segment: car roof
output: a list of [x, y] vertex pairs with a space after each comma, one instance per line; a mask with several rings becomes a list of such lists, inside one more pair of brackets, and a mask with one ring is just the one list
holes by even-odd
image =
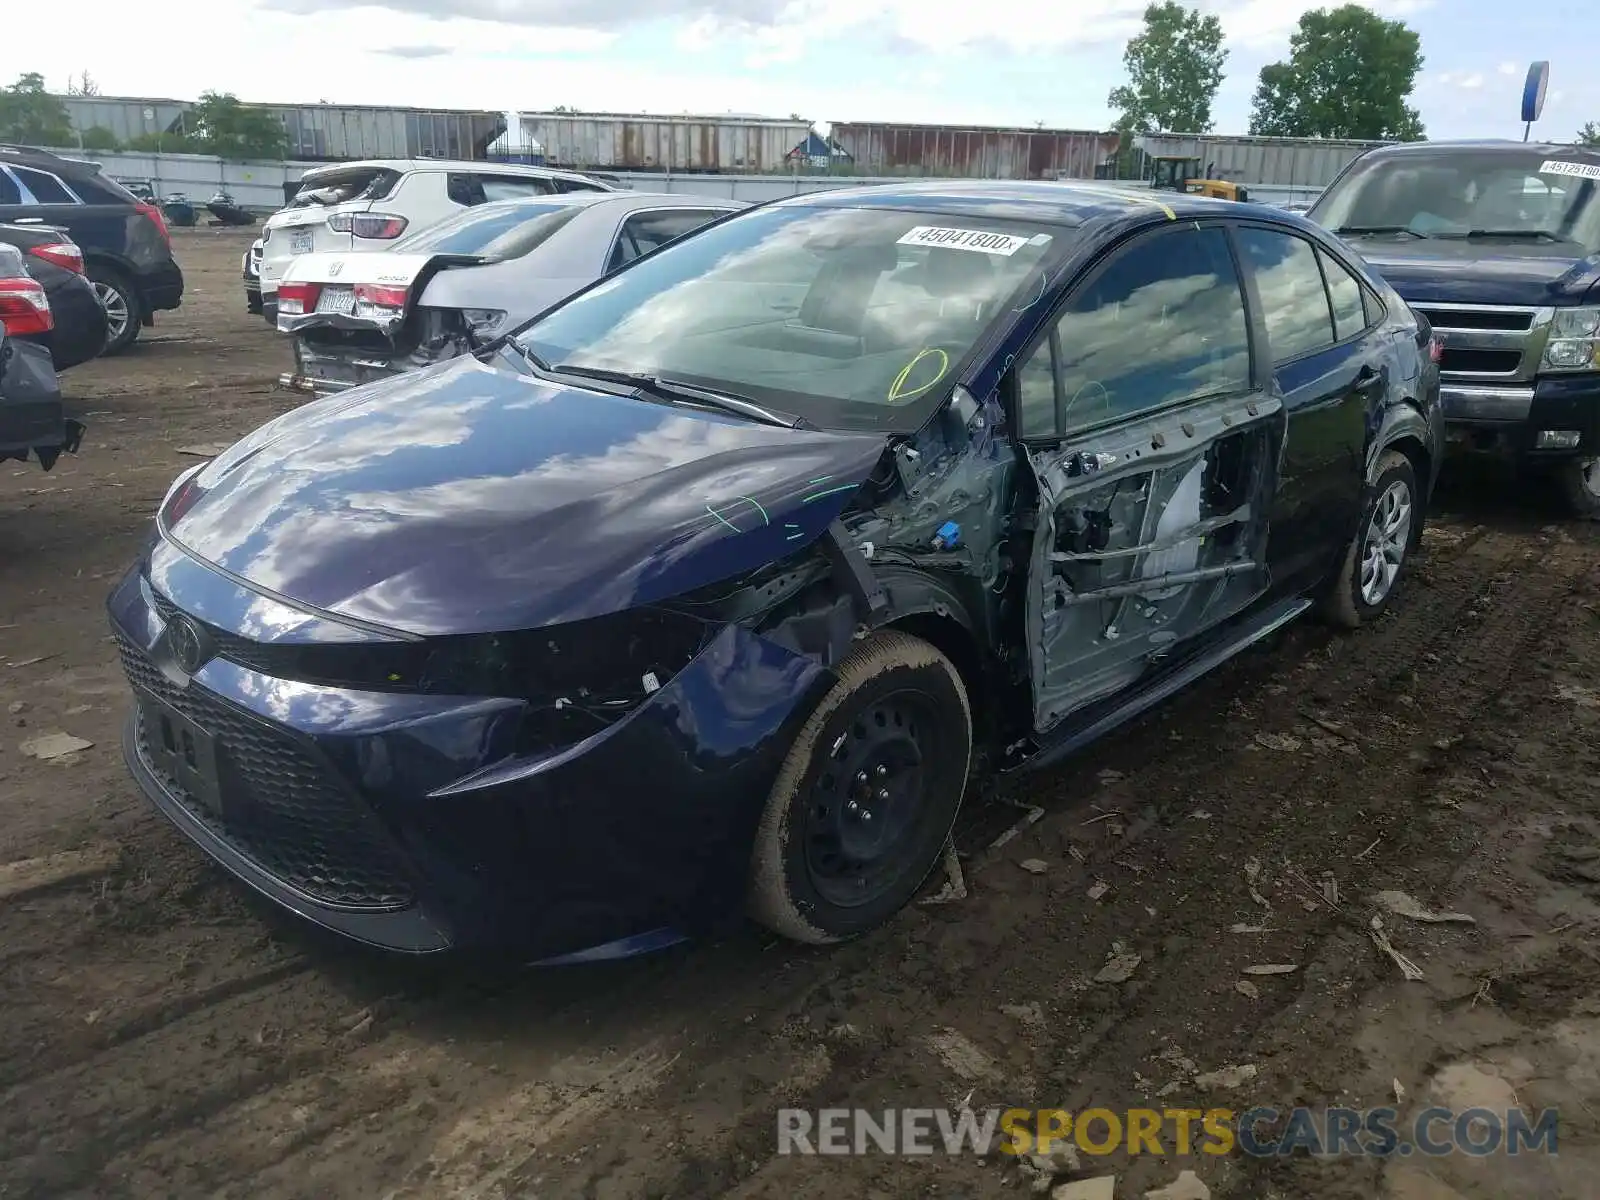
[[65, 157], [43, 149], [22, 145], [0, 143], [0, 161], [46, 170], [56, 174], [101, 174], [101, 164], [90, 160]]
[[1143, 188], [1044, 181], [1008, 181], [954, 180], [910, 184], [873, 185], [800, 195], [776, 202], [776, 206], [801, 207], [881, 208], [972, 217], [1002, 217], [1074, 227], [1105, 219], [1147, 220], [1157, 214], [1171, 220], [1228, 214], [1280, 218], [1284, 210], [1267, 206]]

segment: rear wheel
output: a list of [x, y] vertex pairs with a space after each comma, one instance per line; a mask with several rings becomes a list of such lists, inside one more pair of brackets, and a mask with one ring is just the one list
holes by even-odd
[[1410, 551], [1416, 543], [1422, 517], [1414, 471], [1409, 460], [1400, 452], [1390, 451], [1378, 463], [1378, 477], [1370, 492], [1357, 533], [1349, 545], [1340, 570], [1323, 604], [1323, 614], [1335, 624], [1354, 629], [1380, 615], [1388, 607], [1396, 591]]
[[1558, 474], [1567, 503], [1576, 516], [1589, 520], [1600, 520], [1600, 458], [1576, 459], [1561, 465]]
[[951, 662], [932, 645], [904, 633], [886, 630], [863, 641], [840, 663], [838, 680], [806, 722], [784, 762], [764, 810], [752, 855], [751, 916], [776, 932], [802, 943], [823, 944], [845, 940], [879, 925], [910, 901], [940, 858], [965, 790], [972, 743], [970, 707], [963, 683]]
[[107, 316], [107, 337], [101, 356], [110, 356], [124, 350], [137, 339], [141, 327], [142, 311], [136, 291], [124, 275], [114, 268], [92, 262], [87, 268], [86, 273]]

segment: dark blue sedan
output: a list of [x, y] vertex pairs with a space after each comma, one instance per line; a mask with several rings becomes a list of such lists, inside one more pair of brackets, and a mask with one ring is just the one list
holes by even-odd
[[111, 622], [134, 693], [125, 757], [141, 789], [188, 837], [255, 889], [313, 922], [379, 946], [416, 952], [489, 944], [541, 960], [629, 953], [704, 931], [742, 912], [801, 942], [835, 942], [877, 926], [910, 900], [942, 856], [975, 760], [1006, 770], [1049, 762], [1129, 718], [1310, 608], [1352, 627], [1383, 612], [1419, 535], [1440, 457], [1437, 349], [1426, 325], [1340, 241], [1284, 211], [1183, 196], [1155, 198], [1065, 185], [962, 182], [827, 193], [748, 210], [644, 257], [474, 356], [357, 389], [284, 415], [173, 484], [148, 547], [110, 597]]

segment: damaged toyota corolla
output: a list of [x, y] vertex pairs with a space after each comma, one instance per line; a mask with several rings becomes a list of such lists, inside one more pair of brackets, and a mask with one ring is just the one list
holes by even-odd
[[135, 696], [124, 743], [131, 773], [161, 812], [232, 873], [303, 918], [365, 942], [414, 953], [487, 944], [541, 962], [624, 955], [708, 931], [743, 911], [799, 942], [836, 942], [877, 926], [912, 898], [942, 857], [975, 759], [1002, 771], [1058, 759], [1316, 605], [1348, 627], [1381, 614], [1420, 532], [1439, 457], [1437, 349], [1425, 324], [1345, 246], [1300, 218], [1271, 209], [1179, 196], [1159, 200], [1066, 186], [964, 182], [835, 192], [761, 206], [639, 260], [474, 356], [352, 390], [283, 415], [173, 484], [145, 552], [109, 598], [111, 622]]

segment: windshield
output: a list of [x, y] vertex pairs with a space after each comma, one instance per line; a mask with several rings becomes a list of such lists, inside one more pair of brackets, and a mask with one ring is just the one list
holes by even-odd
[[1583, 154], [1536, 151], [1509, 153], [1503, 151], [1441, 150], [1437, 152], [1375, 157], [1358, 163], [1319, 200], [1309, 216], [1331, 230], [1347, 234], [1395, 232], [1437, 237], [1501, 236], [1557, 239], [1576, 242], [1591, 250], [1600, 247], [1600, 189], [1600, 158]]
[[1056, 256], [1072, 235], [1069, 228], [1013, 220], [890, 210], [786, 206], [755, 210], [668, 245], [564, 304], [520, 333], [518, 342], [546, 363], [668, 377], [740, 395], [828, 427], [908, 432], [916, 429], [953, 386], [970, 355], [997, 321], [1008, 315], [1020, 288], [1037, 285], [1043, 258]]
[[506, 201], [477, 206], [395, 243], [396, 253], [462, 254], [475, 255], [498, 261], [524, 256], [583, 210], [581, 205], [549, 201]]
[[328, 206], [344, 203], [358, 198], [379, 199], [386, 197], [399, 177], [399, 173], [389, 168], [377, 167], [355, 167], [339, 170], [314, 172], [312, 178], [302, 180], [289, 203], [289, 207], [303, 207], [314, 204]]

